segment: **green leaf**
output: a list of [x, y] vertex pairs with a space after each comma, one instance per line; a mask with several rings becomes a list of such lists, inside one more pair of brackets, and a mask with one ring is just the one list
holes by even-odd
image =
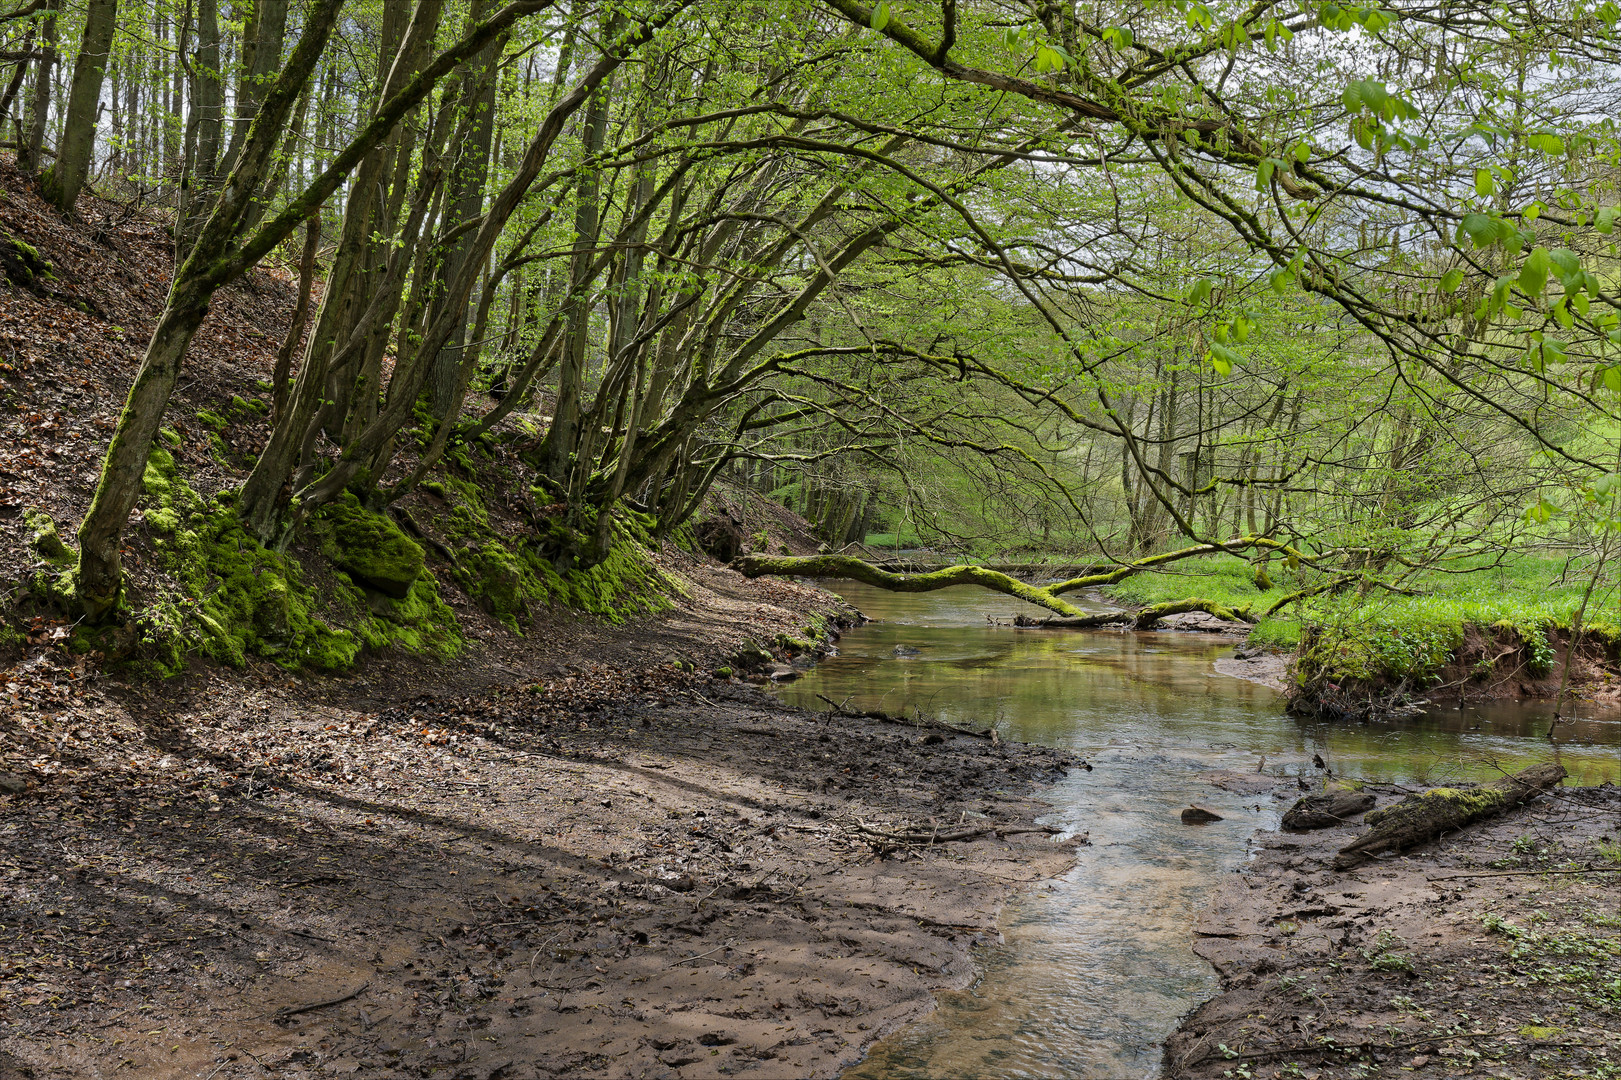
[[1211, 344], [1207, 353], [1206, 358], [1214, 370], [1224, 377], [1229, 376], [1235, 367], [1241, 363], [1242, 358], [1240, 354], [1225, 346], [1218, 344]]
[[1526, 259], [1519, 276], [1519, 286], [1527, 295], [1535, 297], [1541, 294], [1546, 284], [1551, 265], [1551, 260], [1548, 250], [1537, 246]]
[[882, 31], [890, 21], [890, 5], [888, 0], [883, 0], [872, 10], [871, 27], [876, 31]]
[[1266, 158], [1261, 161], [1257, 171], [1256, 180], [1256, 190], [1265, 190], [1269, 185], [1277, 165], [1276, 159]]
[[1537, 132], [1527, 137], [1527, 144], [1533, 149], [1550, 156], [1559, 156], [1564, 154], [1566, 149], [1565, 141], [1557, 135], [1550, 132]]
[[1601, 207], [1597, 212], [1595, 220], [1595, 228], [1600, 234], [1608, 235], [1613, 231], [1619, 208], [1615, 206]]
[[1440, 279], [1440, 287], [1443, 292], [1450, 293], [1456, 292], [1461, 285], [1465, 275], [1461, 268], [1455, 268], [1446, 272]]
[[1492, 195], [1495, 191], [1494, 177], [1489, 169], [1483, 168], [1476, 170], [1474, 179], [1475, 189], [1478, 196], [1485, 197]]
[[1605, 387], [1615, 393], [1621, 393], [1621, 366], [1610, 366], [1603, 369], [1602, 374], [1602, 380]]
[[1209, 300], [1213, 290], [1213, 281], [1208, 278], [1201, 278], [1192, 285], [1186, 295], [1186, 299], [1189, 303], [1196, 304], [1203, 303]]
[[1537, 503], [1525, 511], [1524, 520], [1528, 523], [1533, 523], [1545, 524], [1555, 515], [1559, 512], [1557, 507], [1550, 503], [1544, 498], [1539, 498]]
[[1487, 247], [1497, 239], [1497, 224], [1490, 216], [1480, 213], [1472, 213], [1464, 216], [1459, 226], [1459, 239], [1466, 235], [1472, 240], [1477, 248]]
[[1273, 271], [1269, 276], [1269, 284], [1273, 292], [1280, 296], [1285, 295], [1294, 275], [1289, 269], [1280, 268]]

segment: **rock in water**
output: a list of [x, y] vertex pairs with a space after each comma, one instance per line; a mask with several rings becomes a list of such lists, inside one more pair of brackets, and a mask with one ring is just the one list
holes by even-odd
[[921, 650], [915, 647], [903, 644], [894, 646], [892, 656], [904, 658], [917, 657], [922, 655]]
[[1282, 828], [1291, 831], [1305, 831], [1330, 827], [1340, 824], [1371, 809], [1377, 800], [1371, 793], [1344, 791], [1326, 793], [1300, 798], [1282, 819]]
[[1181, 812], [1181, 819], [1184, 824], [1193, 825], [1201, 825], [1224, 820], [1220, 815], [1206, 809], [1196, 806], [1191, 806]]

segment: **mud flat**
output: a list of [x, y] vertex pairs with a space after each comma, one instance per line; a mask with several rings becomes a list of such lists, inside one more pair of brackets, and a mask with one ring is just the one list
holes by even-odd
[[1071, 866], [1070, 846], [1033, 827], [1043, 786], [1071, 763], [1064, 754], [906, 724], [791, 710], [751, 687], [659, 669], [572, 663], [534, 682], [459, 699], [426, 696], [377, 711], [280, 698], [271, 685], [181, 701], [168, 696], [117, 713], [140, 760], [79, 759], [28, 772], [0, 802], [0, 1076], [256, 1077], [261, 1076], [613, 1077], [834, 1076], [870, 1042], [932, 1008], [932, 992], [971, 980], [970, 945], [996, 937], [998, 913], [1011, 891]]
[[[1338, 850], [1365, 830], [1355, 821], [1313, 833], [1262, 833], [1258, 857], [1217, 892], [1195, 928], [1197, 952], [1217, 967], [1224, 992], [1192, 1012], [1166, 1046], [1165, 1071], [1171, 1077], [1226, 1078], [1413, 1076], [1609, 1076], [1621, 1069], [1621, 818], [1621, 791], [1608, 784], [1598, 788], [1560, 788], [1518, 809], [1407, 852], [1342, 871], [1333, 868]], [[1406, 792], [1379, 788], [1379, 807], [1398, 801]]]

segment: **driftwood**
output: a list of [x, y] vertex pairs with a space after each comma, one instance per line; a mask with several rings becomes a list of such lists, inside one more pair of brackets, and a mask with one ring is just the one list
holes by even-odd
[[1546, 763], [1472, 789], [1438, 788], [1412, 795], [1391, 806], [1369, 813], [1365, 819], [1371, 830], [1341, 849], [1335, 865], [1342, 869], [1356, 865], [1375, 853], [1412, 847], [1469, 824], [1509, 810], [1556, 786], [1568, 775], [1562, 765]]
[[855, 830], [868, 837], [904, 844], [929, 844], [966, 841], [993, 834], [999, 837], [1035, 833], [1053, 835], [1060, 834], [1063, 830], [1055, 827], [1042, 825], [1028, 826], [1013, 824], [991, 824], [982, 826], [954, 827], [943, 830], [895, 832], [876, 828], [858, 819], [855, 824]]
[[1338, 825], [1373, 808], [1377, 798], [1371, 793], [1348, 791], [1335, 791], [1330, 793], [1307, 796], [1298, 800], [1282, 819], [1282, 827], [1288, 831], [1305, 831]]

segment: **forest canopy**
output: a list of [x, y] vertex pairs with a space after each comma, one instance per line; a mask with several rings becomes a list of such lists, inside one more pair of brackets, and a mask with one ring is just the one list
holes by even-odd
[[283, 547], [315, 512], [351, 495], [375, 510], [406, 496], [447, 456], [496, 435], [522, 439], [559, 567], [601, 563], [628, 508], [664, 537], [690, 520], [718, 478], [757, 488], [811, 516], [832, 549], [881, 529], [942, 549], [1066, 552], [1117, 564], [1179, 548], [1312, 567], [1323, 586], [1398, 587], [1408, 571], [1494, 557], [1545, 541], [1605, 545], [1621, 486], [1621, 326], [1615, 246], [1621, 10], [1588, 0], [1536, 4], [979, 0], [471, 0], [31, 0], [0, 16], [10, 74], [0, 106], [20, 166], [67, 215], [86, 184], [168, 215], [175, 273], [84, 518], [69, 593], [92, 620], [116, 611], [122, 583], [120, 545], [175, 387], [214, 293], [266, 261], [297, 269], [300, 306], [277, 360], [271, 430], [231, 508], [259, 543]]

